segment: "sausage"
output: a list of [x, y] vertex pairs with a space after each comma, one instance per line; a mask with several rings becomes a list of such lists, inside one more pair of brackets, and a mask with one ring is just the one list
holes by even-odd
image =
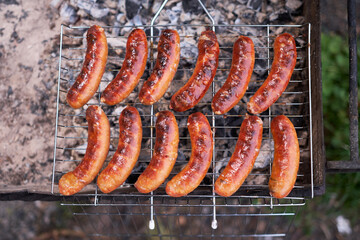
[[233, 195], [240, 187], [248, 176], [252, 169], [259, 152], [261, 145], [262, 140], [263, 124], [262, 120], [258, 117], [253, 115], [247, 115], [245, 119], [241, 125], [239, 136], [236, 145], [235, 149], [230, 159], [228, 164], [219, 177], [216, 181], [214, 187], [216, 193], [222, 196], [227, 197]]
[[91, 182], [92, 182], [100, 170], [107, 156], [109, 148], [110, 142], [110, 125], [107, 117], [101, 108], [98, 106], [93, 105], [88, 107], [86, 111], [86, 118], [88, 122], [88, 142], [86, 152], [84, 157], [80, 164], [72, 171], [67, 173], [60, 178], [59, 183], [59, 192], [64, 195], [72, 195], [78, 192]]
[[271, 131], [273, 136], [274, 142], [274, 157], [270, 179], [269, 184], [270, 193], [273, 197], [278, 198], [284, 198], [290, 193], [294, 186], [296, 181], [298, 169], [299, 168], [300, 156], [299, 144], [296, 132], [294, 127], [290, 120], [284, 115], [281, 115], [274, 118], [271, 123]]
[[179, 136], [179, 132], [177, 123], [175, 117], [172, 112], [168, 111], [163, 111], [156, 114], [157, 118], [156, 123], [156, 140], [152, 158], [148, 166], [145, 170], [139, 177], [135, 185], [138, 191], [142, 193], [148, 193], [155, 190], [164, 182], [171, 172], [174, 165], [176, 161], [178, 152]]
[[138, 159], [140, 152], [141, 148], [142, 134], [142, 126], [141, 119], [139, 113], [135, 107], [127, 106], [121, 113], [119, 119], [119, 140], [117, 149], [115, 153], [107, 167], [101, 172], [97, 179], [97, 184], [100, 190], [105, 193], [110, 193], [125, 182], [125, 181], [131, 173]]
[[101, 101], [106, 104], [110, 105], [114, 105], [122, 101], [129, 96], [136, 86], [144, 72], [146, 65], [148, 53], [147, 37], [143, 29], [134, 29], [130, 34], [127, 41], [126, 50], [126, 54], [121, 68], [118, 74], [106, 88], [103, 92], [101, 96]]
[[88, 29], [87, 34], [87, 47], [85, 59], [80, 73], [76, 79], [75, 83], [72, 86], [68, 91], [66, 99], [69, 105], [73, 108], [80, 108], [87, 103], [97, 90], [99, 86], [102, 77], [104, 73], [107, 59], [108, 51], [107, 40], [105, 34], [104, 29], [96, 25], [94, 25]]
[[224, 114], [234, 107], [240, 100], [244, 95], [246, 91], [251, 78], [252, 73], [254, 68], [255, 56], [254, 45], [252, 41], [249, 37], [240, 36], [235, 43], [233, 49], [233, 55], [231, 68], [227, 79], [225, 83], [215, 95], [212, 101], [212, 108], [215, 114]]
[[195, 106], [203, 97], [210, 86], [215, 76], [218, 65], [219, 49], [219, 45], [215, 34], [212, 30], [208, 30], [201, 33], [198, 44], [199, 54], [197, 61], [196, 66], [192, 75], [188, 82], [173, 95], [170, 102], [170, 108], [176, 111], [181, 112], [185, 111]]
[[156, 63], [151, 75], [150, 76], [147, 81], [145, 81], [139, 93], [139, 98], [141, 103], [145, 105], [151, 105], [158, 101], [165, 93], [174, 77], [178, 67], [180, 59], [180, 38], [178, 32], [174, 30], [167, 29], [162, 31], [159, 41], [158, 46], [158, 53]]
[[276, 102], [281, 95], [285, 90], [290, 80], [292, 74], [295, 67], [297, 55], [296, 46], [294, 38], [288, 33], [280, 34], [275, 40], [274, 47], [274, 60], [272, 64], [271, 70], [266, 80], [263, 84], [250, 99], [250, 100], [247, 106], [248, 111], [253, 114], [259, 114], [264, 111], [268, 109], [274, 102]]
[[206, 175], [211, 163], [213, 151], [213, 138], [211, 128], [207, 119], [202, 113], [198, 112], [190, 115], [188, 119], [188, 130], [189, 130], [192, 148], [192, 151], [190, 159], [188, 163], [183, 170], [171, 179], [167, 184], [166, 189], [166, 193], [171, 196], [175, 197], [179, 197], [184, 196], [193, 191], [199, 185]]

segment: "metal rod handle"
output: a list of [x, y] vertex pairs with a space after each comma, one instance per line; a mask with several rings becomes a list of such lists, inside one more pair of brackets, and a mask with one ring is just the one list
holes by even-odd
[[356, 24], [356, 4], [355, 0], [348, 0], [348, 26], [349, 48], [349, 75], [350, 73], [349, 82], [349, 109], [350, 131], [350, 160], [354, 162], [358, 162], [360, 165], [359, 158], [359, 152], [358, 119], [358, 94], [357, 71], [357, 47]]
[[339, 172], [360, 171], [359, 146], [359, 137], [358, 130], [359, 132], [358, 121], [358, 94], [357, 71], [357, 47], [356, 24], [356, 4], [355, 0], [347, 0], [348, 22], [349, 51], [349, 120], [350, 126], [349, 130], [350, 150], [350, 161], [327, 161], [327, 170], [330, 172]]

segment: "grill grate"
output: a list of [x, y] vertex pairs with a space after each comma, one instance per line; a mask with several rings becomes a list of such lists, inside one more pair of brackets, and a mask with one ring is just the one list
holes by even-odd
[[[304, 205], [306, 197], [313, 197], [312, 121], [311, 111], [310, 24], [302, 25], [223, 25], [215, 24], [204, 6], [200, 3], [210, 18], [210, 22], [203, 25], [155, 25], [154, 22], [166, 2], [165, 0], [150, 25], [113, 27], [105, 25], [109, 46], [109, 54], [106, 70], [97, 93], [84, 108], [75, 110], [68, 106], [65, 100], [67, 91], [79, 73], [86, 49], [84, 44], [87, 27], [77, 27], [61, 25], [57, 107], [52, 185], [52, 193], [58, 195], [58, 181], [61, 176], [75, 167], [86, 150], [87, 128], [85, 110], [88, 105], [100, 105], [108, 116], [111, 127], [111, 145], [108, 158], [104, 166], [108, 163], [117, 147], [118, 131], [118, 118], [122, 109], [128, 104], [136, 107], [141, 115], [143, 126], [143, 137], [141, 153], [137, 165], [124, 185], [111, 194], [105, 194], [99, 192], [95, 181], [73, 197], [64, 199], [62, 205], [68, 206], [80, 220], [85, 217], [99, 221], [105, 221], [99, 226], [90, 226], [95, 231], [89, 236], [128, 236], [141, 237], [143, 231], [146, 236], [170, 238], [176, 236], [184, 238], [189, 237], [254, 237], [269, 236], [278, 237], [285, 236], [286, 228], [271, 229], [271, 225], [276, 224], [276, 218], [295, 215], [296, 207]], [[187, 196], [177, 199], [166, 195], [164, 189], [166, 183], [150, 194], [139, 194], [133, 186], [137, 178], [143, 171], [151, 159], [155, 136], [154, 126], [156, 113], [168, 109], [170, 98], [190, 77], [196, 62], [198, 37], [205, 28], [211, 28], [216, 31], [220, 47], [219, 67], [212, 86], [198, 105], [194, 108], [183, 113], [175, 113], [179, 127], [180, 138], [178, 159], [169, 179], [179, 172], [190, 157], [191, 147], [186, 125], [187, 118], [192, 112], [200, 111], [207, 116], [214, 133], [214, 151], [212, 164], [205, 179], [195, 191]], [[263, 144], [253, 170], [239, 191], [231, 197], [226, 198], [215, 195], [213, 187], [215, 180], [225, 166], [234, 149], [242, 120], [246, 113], [246, 103], [265, 79], [270, 69], [273, 55], [273, 43], [276, 36], [284, 32], [290, 32], [296, 39], [298, 58], [294, 73], [288, 87], [279, 100], [260, 116], [264, 123]], [[267, 183], [271, 172], [271, 162], [274, 150], [270, 129], [271, 118], [281, 114], [288, 116], [296, 128], [300, 145], [300, 168], [294, 189], [289, 197], [281, 200], [275, 199], [269, 195]], [[118, 72], [124, 59], [127, 36], [134, 27], [143, 28], [147, 33], [150, 44], [150, 51], [146, 70], [134, 92], [123, 102], [115, 106], [106, 106], [100, 102], [100, 93]], [[256, 57], [253, 75], [247, 92], [241, 102], [225, 116], [216, 116], [211, 110], [212, 97], [225, 81], [230, 68], [232, 55], [232, 45], [240, 34], [248, 36], [254, 41]], [[179, 33], [181, 41], [181, 58], [178, 70], [170, 87], [162, 99], [151, 106], [145, 106], [140, 103], [137, 97], [139, 89], [150, 74], [156, 59], [157, 45], [160, 31], [166, 28], [176, 29]], [[194, 228], [191, 233], [178, 232], [174, 227], [189, 224], [188, 219], [201, 219], [208, 227]], [[229, 233], [225, 230], [231, 216], [242, 221], [245, 229], [232, 230]], [[255, 218], [260, 222], [265, 218], [265, 226], [257, 226], [255, 230], [251, 228]], [[119, 28], [122, 36], [110, 36], [109, 31], [113, 28]], [[155, 230], [143, 229], [144, 223], [150, 220], [149, 228]], [[217, 230], [218, 221], [221, 227]], [[128, 229], [131, 221], [133, 226]]]

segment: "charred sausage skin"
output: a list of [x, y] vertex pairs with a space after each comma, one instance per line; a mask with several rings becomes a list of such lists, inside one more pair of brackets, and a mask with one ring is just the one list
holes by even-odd
[[284, 115], [281, 115], [274, 118], [271, 123], [271, 131], [273, 136], [274, 142], [274, 157], [270, 179], [269, 184], [270, 193], [273, 197], [278, 198], [284, 198], [290, 193], [293, 188], [295, 184], [299, 167], [300, 157], [300, 153], [299, 144], [297, 136], [296, 131], [291, 121]]
[[156, 114], [156, 140], [152, 158], [148, 166], [145, 170], [139, 177], [135, 185], [138, 191], [142, 193], [148, 193], [155, 190], [164, 182], [171, 172], [174, 165], [176, 161], [178, 152], [179, 136], [179, 132], [178, 127], [175, 116], [172, 112], [168, 111], [163, 111]]
[[175, 197], [179, 197], [184, 196], [196, 189], [204, 178], [210, 166], [212, 158], [213, 150], [213, 138], [211, 128], [209, 123], [206, 117], [202, 113], [198, 112], [190, 115], [188, 119], [188, 128], [190, 135], [192, 150], [190, 159], [188, 163], [183, 170], [171, 179], [167, 184], [166, 189], [166, 193], [171, 196]]
[[250, 100], [247, 106], [248, 111], [253, 114], [259, 114], [263, 112], [268, 109], [271, 105], [277, 101], [281, 95], [285, 90], [289, 82], [295, 67], [297, 55], [295, 39], [288, 33], [280, 34], [275, 40], [274, 47], [274, 60], [269, 75], [263, 84], [250, 99]]
[[157, 60], [154, 68], [148, 80], [144, 84], [140, 91], [139, 96], [140, 102], [146, 105], [151, 105], [160, 100], [160, 99], [165, 93], [173, 79], [177, 70], [179, 64], [180, 58], [180, 38], [178, 32], [174, 30], [167, 29], [162, 31], [159, 41], [158, 46], [158, 51]]
[[253, 167], [260, 150], [262, 140], [263, 124], [262, 120], [258, 117], [253, 115], [247, 115], [244, 121], [242, 122], [238, 139], [236, 145], [235, 149], [226, 167], [221, 174], [215, 183], [215, 192], [220, 195], [226, 197], [233, 195], [240, 187], [243, 183], [251, 171]]
[[109, 148], [110, 142], [110, 125], [107, 117], [101, 108], [98, 106], [93, 105], [88, 107], [86, 111], [86, 117], [88, 124], [88, 142], [86, 152], [84, 157], [80, 164], [76, 167], [73, 171], [69, 172], [62, 176], [59, 182], [59, 192], [64, 195], [72, 195], [78, 192], [91, 182], [92, 182], [100, 170], [107, 156]]
[[141, 119], [139, 113], [135, 107], [127, 106], [121, 113], [119, 119], [119, 140], [117, 149], [108, 165], [100, 174], [97, 179], [97, 184], [100, 190], [105, 193], [109, 193], [113, 191], [125, 182], [125, 181], [131, 173], [138, 159], [140, 152], [141, 148], [142, 134], [142, 126]]
[[215, 34], [212, 30], [208, 30], [201, 33], [198, 44], [199, 54], [197, 61], [196, 66], [192, 75], [188, 82], [173, 95], [170, 102], [170, 108], [176, 111], [181, 112], [188, 110], [195, 106], [203, 97], [209, 88], [215, 76], [218, 65], [219, 51], [219, 45]]
[[254, 45], [252, 41], [249, 37], [240, 36], [234, 44], [233, 48], [233, 52], [232, 63], [229, 75], [225, 83], [215, 95], [212, 101], [212, 108], [215, 114], [225, 114], [237, 104], [241, 99], [244, 95], [246, 91], [251, 78], [252, 73], [254, 68], [255, 56]]
[[104, 29], [96, 25], [94, 25], [88, 29], [87, 34], [87, 48], [84, 62], [80, 73], [76, 79], [75, 82], [69, 90], [66, 99], [69, 105], [73, 108], [80, 108], [88, 102], [98, 89], [101, 79], [104, 73], [107, 59], [108, 51], [107, 40], [105, 34]]
[[122, 101], [129, 96], [134, 89], [138, 83], [145, 70], [147, 59], [148, 53], [148, 49], [147, 38], [144, 30], [140, 29], [134, 29], [130, 34], [127, 41], [125, 58], [122, 66], [118, 74], [106, 88], [103, 92], [101, 96], [101, 101], [109, 105], [114, 105]]

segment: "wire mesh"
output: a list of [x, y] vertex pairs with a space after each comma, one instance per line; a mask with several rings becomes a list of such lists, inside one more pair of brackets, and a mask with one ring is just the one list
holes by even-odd
[[[87, 27], [71, 27], [62, 25], [61, 30], [57, 113], [52, 188], [53, 194], [58, 194], [58, 181], [63, 174], [75, 168], [85, 152], [87, 137], [86, 108], [90, 105], [100, 105], [108, 116], [111, 127], [111, 146], [104, 168], [116, 150], [119, 133], [118, 119], [122, 109], [129, 105], [136, 106], [141, 116], [143, 127], [143, 137], [140, 157], [131, 175], [121, 187], [109, 194], [104, 194], [99, 191], [95, 180], [71, 199], [64, 198], [62, 205], [69, 206], [80, 221], [86, 216], [91, 222], [102, 223], [91, 226], [89, 236], [122, 237], [126, 239], [141, 239], [146, 236], [162, 239], [182, 239], [198, 237], [204, 239], [217, 237], [283, 237], [286, 233], [286, 227], [274, 228], [280, 221], [285, 226], [281, 217], [292, 218], [295, 214], [295, 207], [305, 205], [305, 198], [313, 196], [312, 150], [310, 55], [310, 25], [215, 25], [210, 23], [203, 25], [155, 25], [151, 31], [151, 25], [133, 26], [120, 26], [120, 36], [113, 36], [108, 32], [115, 27], [105, 26], [109, 47], [109, 55], [105, 73], [97, 93], [82, 109], [72, 109], [66, 102], [66, 94], [80, 71], [86, 48], [85, 39]], [[261, 150], [253, 170], [239, 190], [233, 196], [226, 198], [215, 195], [213, 188], [214, 182], [226, 165], [235, 147], [241, 123], [246, 113], [246, 103], [264, 81], [271, 67], [273, 56], [273, 43], [276, 36], [285, 31], [295, 36], [298, 54], [297, 63], [289, 85], [278, 101], [260, 116], [264, 123], [264, 130]], [[182, 113], [174, 113], [178, 122], [180, 139], [178, 157], [175, 167], [166, 182], [150, 194], [139, 194], [133, 185], [151, 159], [155, 137], [154, 125], [157, 111], [168, 110], [170, 98], [190, 77], [196, 63], [197, 53], [197, 41], [202, 30], [214, 27], [220, 46], [219, 66], [213, 84], [199, 104], [192, 109]], [[207, 116], [214, 133], [214, 150], [213, 163], [205, 178], [197, 189], [186, 197], [173, 198], [165, 194], [166, 183], [186, 165], [191, 153], [191, 145], [186, 123], [189, 115], [198, 110]], [[287, 198], [280, 200], [272, 198], [269, 193], [267, 184], [271, 173], [271, 164], [274, 149], [269, 125], [274, 116], [285, 114], [293, 123], [297, 132], [300, 145], [300, 165], [295, 188]], [[124, 58], [127, 36], [136, 27], [144, 29], [148, 36], [150, 48], [146, 70], [138, 85], [125, 101], [115, 106], [107, 106], [100, 102], [100, 94], [119, 71]], [[255, 44], [255, 67], [248, 90], [241, 102], [225, 115], [214, 115], [211, 109], [212, 97], [225, 81], [231, 65], [232, 53], [232, 46], [239, 35], [249, 36]], [[140, 88], [151, 73], [157, 54], [157, 44], [161, 30], [167, 28], [177, 29], [180, 36], [181, 57], [179, 67], [172, 83], [162, 99], [152, 106], [143, 106], [137, 97]], [[238, 221], [239, 228], [229, 230], [228, 226], [231, 221]], [[154, 230], [148, 230], [146, 222], [153, 220]], [[181, 226], [189, 231], [181, 231], [174, 226]], [[216, 229], [216, 220], [220, 228]]]

